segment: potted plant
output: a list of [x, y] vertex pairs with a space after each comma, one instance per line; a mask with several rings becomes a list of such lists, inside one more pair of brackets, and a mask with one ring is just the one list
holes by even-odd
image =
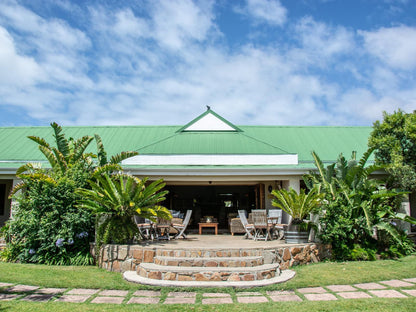
[[306, 219], [310, 213], [316, 212], [320, 205], [321, 199], [321, 195], [317, 193], [317, 189], [312, 189], [307, 195], [304, 189], [300, 190], [299, 194], [293, 189], [288, 190], [284, 189], [279, 190], [273, 190], [271, 194], [275, 197], [272, 200], [272, 205], [281, 209], [292, 217], [292, 219], [288, 227], [288, 229], [285, 233], [286, 243], [307, 243], [308, 241], [310, 223]]

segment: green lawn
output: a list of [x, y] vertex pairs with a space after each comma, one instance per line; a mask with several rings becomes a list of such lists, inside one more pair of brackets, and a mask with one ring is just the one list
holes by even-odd
[[[331, 262], [321, 263], [293, 268], [297, 273], [296, 277], [289, 282], [255, 289], [236, 289], [230, 288], [206, 289], [198, 288], [190, 289], [162, 288], [162, 299], [170, 291], [176, 290], [187, 291], [195, 291], [199, 294], [205, 291], [229, 292], [234, 298], [237, 291], [244, 291], [289, 290], [303, 287], [322, 286], [333, 284], [349, 284], [403, 278], [416, 277], [416, 256], [409, 256], [399, 260], [389, 260], [369, 262], [345, 262], [339, 263]], [[151, 287], [130, 283], [123, 280], [120, 273], [109, 272], [95, 267], [65, 267], [7, 263], [0, 262], [0, 282], [16, 283], [46, 287], [82, 288], [119, 289], [125, 290], [156, 289], [159, 287]], [[102, 304], [98, 305], [89, 303], [80, 304], [51, 302], [47, 303], [29, 303], [21, 301], [0, 302], [0, 311], [43, 311], [47, 310], [60, 311], [123, 311], [137, 310], [140, 306], [140, 311], [243, 311], [254, 307], [246, 304], [214, 305], [209, 306], [198, 303], [191, 305], [112, 305]], [[416, 304], [416, 298], [398, 299], [378, 299], [374, 298], [363, 300], [339, 300], [335, 302], [299, 302], [255, 304], [255, 310], [266, 311], [281, 309], [303, 311], [414, 311]]]

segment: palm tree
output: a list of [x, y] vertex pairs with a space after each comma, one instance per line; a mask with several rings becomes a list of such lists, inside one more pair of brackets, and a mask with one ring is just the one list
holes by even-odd
[[[127, 158], [138, 155], [138, 152], [134, 151], [122, 152], [112, 156], [109, 161], [101, 137], [97, 134], [90, 136], [84, 136], [75, 140], [72, 138], [67, 139], [64, 134], [61, 126], [54, 122], [50, 124], [53, 129], [56, 146], [51, 146], [45, 139], [35, 136], [28, 136], [28, 138], [37, 143], [40, 151], [44, 154], [50, 165], [51, 169], [47, 170], [43, 169], [40, 165], [29, 163], [22, 166], [17, 170], [16, 175], [21, 178], [30, 178], [39, 180], [50, 184], [56, 183], [56, 178], [67, 176], [72, 174], [71, 169], [76, 168], [83, 170], [87, 172], [94, 170], [93, 177], [102, 173], [110, 173], [123, 170], [120, 163]], [[95, 139], [97, 146], [97, 155], [90, 153], [86, 153], [87, 146]], [[23, 182], [15, 186], [12, 191], [10, 197], [18, 191], [26, 187], [25, 183]], [[97, 162], [92, 161], [97, 157]]]
[[146, 186], [147, 178], [142, 179], [126, 174], [109, 175], [106, 173], [95, 176], [95, 179], [89, 181], [90, 189], [81, 188], [76, 191], [82, 198], [79, 207], [91, 210], [97, 217], [100, 221], [97, 228], [96, 242], [98, 247], [103, 243], [125, 243], [139, 234], [138, 229], [134, 221], [134, 216], [141, 216], [156, 221], [157, 218], [170, 219], [171, 215], [167, 209], [159, 205], [164, 200], [168, 191], [161, 191], [165, 185], [161, 180], [155, 181]]

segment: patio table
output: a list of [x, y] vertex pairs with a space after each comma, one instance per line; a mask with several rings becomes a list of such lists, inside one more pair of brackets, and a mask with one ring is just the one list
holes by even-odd
[[202, 228], [204, 228], [211, 227], [215, 229], [215, 235], [219, 234], [218, 233], [218, 223], [214, 222], [201, 222], [203, 223], [198, 223], [199, 225], [199, 235], [203, 234], [202, 233]]

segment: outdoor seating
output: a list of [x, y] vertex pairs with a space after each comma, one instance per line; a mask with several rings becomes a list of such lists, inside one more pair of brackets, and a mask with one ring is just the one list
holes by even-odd
[[174, 237], [176, 239], [182, 236], [183, 238], [187, 238], [186, 237], [185, 231], [190, 221], [191, 216], [192, 214], [192, 210], [187, 210], [185, 217], [182, 223], [178, 224], [179, 223], [172, 223], [172, 227], [178, 231], [178, 235], [177, 233]]
[[283, 239], [284, 237], [284, 231], [288, 224], [282, 224], [282, 210], [280, 209], [272, 209], [268, 211], [268, 223], [272, 225], [272, 227], [271, 231], [272, 237], [274, 237], [278, 239]]
[[139, 216], [134, 216], [134, 220], [138, 228], [139, 232], [143, 239], [147, 239], [153, 240], [155, 236], [153, 225], [151, 221], [147, 219], [138, 217]]
[[254, 240], [266, 240], [271, 239], [270, 230], [272, 227], [272, 225], [268, 223], [266, 210], [252, 210], [252, 215], [255, 232]]
[[253, 224], [249, 224], [246, 217], [246, 211], [244, 210], [238, 210], [238, 213], [242, 224], [246, 232], [245, 237], [247, 238], [254, 239], [255, 229]]
[[159, 240], [170, 240], [170, 236], [169, 234], [171, 226], [171, 220], [161, 219], [163, 218], [158, 218], [158, 221], [155, 228], [156, 230], [156, 238]]
[[234, 233], [240, 233], [238, 234], [245, 233], [246, 233], [245, 229], [242, 223], [240, 218], [232, 218], [230, 221], [230, 226], [229, 224], [230, 229], [229, 229], [232, 235], [236, 234]]

